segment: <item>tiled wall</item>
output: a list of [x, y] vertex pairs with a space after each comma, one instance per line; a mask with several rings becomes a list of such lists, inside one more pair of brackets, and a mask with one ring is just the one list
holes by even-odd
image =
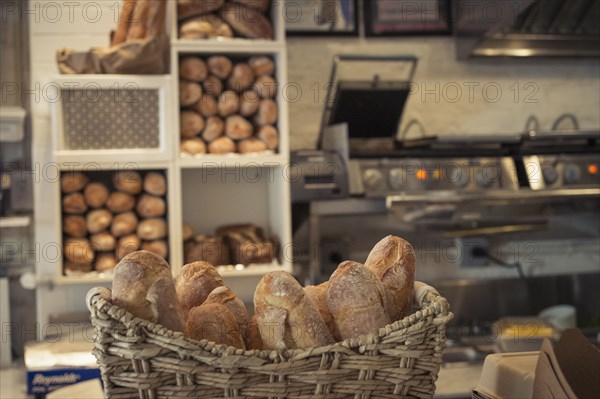
[[[456, 60], [453, 39], [448, 37], [404, 38], [383, 39], [315, 38], [288, 38], [289, 87], [290, 107], [291, 145], [293, 149], [314, 148], [320, 124], [325, 91], [334, 54], [416, 55], [419, 60], [414, 80], [416, 92], [409, 99], [403, 119], [403, 124], [416, 117], [424, 126], [427, 133], [440, 135], [479, 134], [490, 135], [521, 132], [529, 115], [536, 114], [543, 129], [549, 129], [560, 114], [567, 112], [572, 113], [577, 117], [582, 128], [600, 128], [600, 60], [552, 59], [491, 60], [460, 62]], [[395, 79], [406, 78], [406, 71], [398, 67]], [[407, 135], [419, 135], [418, 129], [412, 130]], [[302, 95], [296, 96], [298, 86]], [[374, 119], [378, 115], [367, 115]]]

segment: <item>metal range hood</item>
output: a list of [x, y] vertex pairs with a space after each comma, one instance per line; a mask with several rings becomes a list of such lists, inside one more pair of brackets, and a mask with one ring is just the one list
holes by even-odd
[[480, 57], [600, 57], [600, 0], [453, 0], [453, 16], [455, 23], [455, 33], [457, 57], [462, 60]]

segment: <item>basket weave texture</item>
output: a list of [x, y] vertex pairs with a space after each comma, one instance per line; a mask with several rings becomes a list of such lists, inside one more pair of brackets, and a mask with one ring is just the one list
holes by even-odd
[[122, 308], [112, 305], [108, 288], [94, 288], [87, 294], [87, 302], [95, 332], [95, 348], [93, 352], [100, 366], [106, 398], [294, 398], [397, 398], [406, 397], [429, 398], [433, 396], [445, 338], [445, 327], [452, 317], [447, 301], [432, 288], [421, 283], [415, 283], [415, 301], [421, 308], [405, 318], [367, 335], [323, 347], [282, 351], [247, 351], [205, 341], [195, 341], [160, 325], [137, 318]]

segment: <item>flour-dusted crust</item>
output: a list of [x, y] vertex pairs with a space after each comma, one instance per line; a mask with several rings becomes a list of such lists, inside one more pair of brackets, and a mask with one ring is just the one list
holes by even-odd
[[195, 307], [203, 304], [211, 292], [216, 288], [225, 285], [216, 268], [207, 262], [200, 261], [184, 265], [176, 280], [176, 288], [177, 296], [183, 315], [185, 321], [191, 309]]

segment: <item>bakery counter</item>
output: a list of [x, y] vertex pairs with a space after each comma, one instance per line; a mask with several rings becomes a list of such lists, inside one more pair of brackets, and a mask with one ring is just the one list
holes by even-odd
[[438, 379], [436, 383], [436, 392], [434, 397], [440, 399], [454, 399], [471, 398], [471, 390], [478, 384], [483, 365], [483, 360], [472, 362], [443, 363], [438, 375]]

